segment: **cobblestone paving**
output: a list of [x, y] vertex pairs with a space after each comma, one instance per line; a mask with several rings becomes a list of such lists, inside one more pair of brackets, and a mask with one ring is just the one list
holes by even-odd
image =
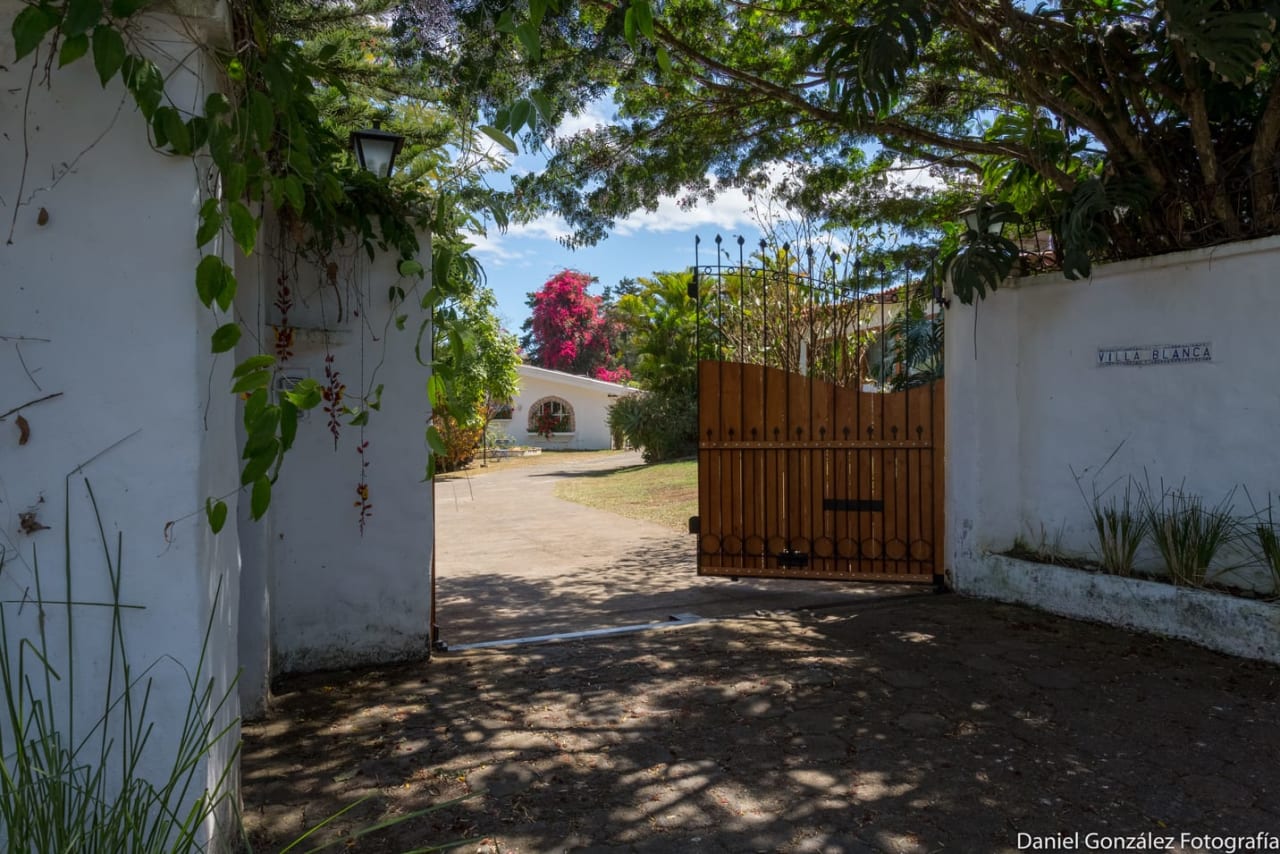
[[[1076, 834], [1168, 836], [1280, 834], [1280, 670], [1169, 641], [954, 596], [930, 596], [866, 603], [837, 611], [766, 615], [600, 639], [441, 655], [431, 661], [382, 670], [313, 675], [286, 682], [274, 717], [245, 728], [245, 814], [255, 850], [268, 850], [362, 796], [370, 798], [314, 837], [347, 841], [351, 851], [405, 851], [468, 836], [472, 852], [1006, 852], [1031, 839]], [[474, 797], [367, 837], [351, 837], [359, 827], [470, 793]]]

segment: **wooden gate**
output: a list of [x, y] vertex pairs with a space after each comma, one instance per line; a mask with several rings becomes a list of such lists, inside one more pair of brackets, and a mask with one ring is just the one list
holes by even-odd
[[933, 364], [923, 367], [904, 337], [941, 332], [941, 305], [913, 303], [910, 285], [894, 288], [854, 267], [851, 277], [815, 272], [813, 254], [800, 272], [788, 248], [767, 258], [761, 246], [760, 267], [696, 267], [693, 287], [700, 310], [698, 450], [699, 514], [690, 524], [697, 536], [699, 575], [941, 583], [943, 572], [943, 500], [944, 414], [939, 338]]

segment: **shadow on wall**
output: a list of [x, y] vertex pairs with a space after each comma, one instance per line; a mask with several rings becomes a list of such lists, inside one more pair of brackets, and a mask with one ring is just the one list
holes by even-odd
[[1017, 833], [1136, 832], [1140, 829], [1247, 834], [1278, 826], [1271, 794], [1279, 784], [1274, 671], [1193, 648], [1002, 606], [945, 596], [869, 607], [817, 624], [766, 619], [499, 652], [447, 656], [426, 665], [293, 679], [284, 687], [279, 719], [246, 732], [245, 802], [255, 841], [265, 845], [365, 794], [372, 798], [316, 840], [335, 839], [374, 820], [473, 792], [485, 794], [395, 829], [359, 850], [386, 853], [473, 835], [491, 840], [480, 851], [557, 851], [595, 843], [643, 851], [1012, 850]]

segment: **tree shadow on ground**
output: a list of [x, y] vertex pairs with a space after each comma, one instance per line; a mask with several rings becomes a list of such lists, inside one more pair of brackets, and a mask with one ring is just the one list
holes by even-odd
[[1184, 645], [956, 596], [871, 603], [836, 614], [775, 616], [502, 651], [475, 651], [393, 668], [306, 676], [284, 681], [274, 718], [245, 728], [244, 795], [248, 828], [262, 850], [277, 850], [285, 838], [366, 794], [371, 799], [320, 833], [318, 841], [341, 840], [363, 825], [474, 791], [485, 794], [357, 842], [356, 851], [405, 851], [469, 834], [486, 838], [465, 850], [493, 852], [612, 851], [1014, 851], [1019, 834], [1256, 833], [1280, 828], [1280, 741], [1275, 728], [1280, 702], [1280, 670]]
[[[692, 612], [705, 617], [748, 614], [758, 610], [793, 610], [921, 589], [904, 585], [860, 585], [852, 583], [697, 577], [692, 541], [663, 539], [626, 553], [599, 567], [582, 566], [593, 558], [589, 555], [564, 554], [565, 569], [539, 573], [535, 580], [508, 571], [441, 577], [437, 592], [443, 637], [452, 644], [558, 633], [663, 620], [670, 615]], [[544, 562], [553, 559], [541, 554], [527, 558]]]
[[603, 478], [622, 473], [643, 470], [650, 467], [646, 465], [633, 465], [615, 468], [592, 470], [587, 469], [567, 470], [545, 470], [530, 473], [529, 478]]

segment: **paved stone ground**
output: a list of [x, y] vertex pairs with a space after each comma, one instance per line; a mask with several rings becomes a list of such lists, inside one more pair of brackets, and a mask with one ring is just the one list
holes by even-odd
[[911, 588], [826, 582], [753, 579], [699, 578], [696, 573], [694, 537], [647, 521], [633, 520], [554, 497], [554, 486], [563, 480], [642, 464], [637, 451], [581, 456], [544, 454], [536, 467], [506, 468], [499, 464], [465, 479], [444, 480], [436, 485], [436, 533], [439, 621], [442, 639], [451, 645], [659, 621], [687, 611], [706, 617], [740, 615], [760, 609], [788, 609], [845, 602]]
[[[1004, 852], [1017, 850], [1018, 834], [1280, 834], [1280, 670], [1169, 641], [950, 595], [867, 602], [838, 610], [733, 619], [609, 638], [439, 655], [432, 661], [373, 671], [311, 675], [284, 683], [276, 717], [244, 729], [244, 807], [255, 850], [278, 850], [286, 839], [364, 795], [369, 799], [315, 836], [361, 851], [404, 851], [467, 836], [471, 852]], [[358, 827], [470, 793], [474, 797], [366, 838], [351, 837]]]

